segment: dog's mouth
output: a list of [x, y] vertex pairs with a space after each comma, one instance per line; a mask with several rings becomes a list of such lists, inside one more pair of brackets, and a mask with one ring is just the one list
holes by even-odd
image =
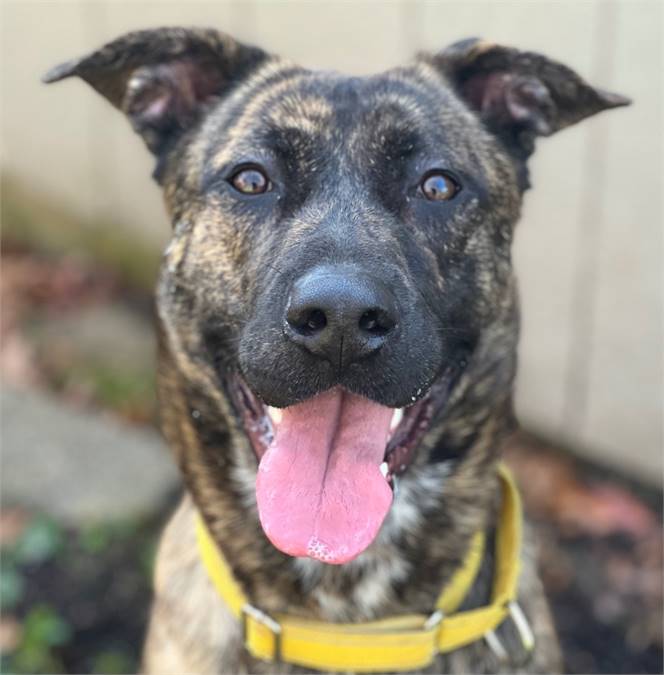
[[342, 564], [355, 558], [373, 542], [390, 508], [396, 477], [406, 471], [422, 438], [430, 427], [434, 414], [443, 406], [457, 368], [449, 368], [421, 398], [407, 408], [389, 408], [338, 386], [282, 410], [265, 406], [252, 392], [240, 376], [233, 378], [232, 395], [259, 461], [256, 494], [260, 520], [266, 535], [278, 550], [293, 556], [305, 556], [333, 564]]

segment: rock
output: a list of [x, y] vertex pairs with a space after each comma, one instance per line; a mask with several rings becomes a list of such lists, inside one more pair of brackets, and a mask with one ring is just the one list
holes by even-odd
[[68, 408], [41, 394], [4, 385], [0, 405], [2, 419], [2, 504], [25, 506], [43, 511], [64, 522], [76, 525], [93, 521], [118, 519], [152, 514], [178, 485], [177, 472], [165, 444], [156, 431], [128, 427], [99, 413]]
[[31, 336], [43, 358], [47, 360], [50, 355], [70, 353], [73, 363], [103, 363], [106, 367], [128, 372], [154, 372], [156, 347], [151, 317], [132, 312], [120, 303], [111, 304], [107, 303], [80, 308], [77, 312], [52, 312], [44, 315], [31, 326]]

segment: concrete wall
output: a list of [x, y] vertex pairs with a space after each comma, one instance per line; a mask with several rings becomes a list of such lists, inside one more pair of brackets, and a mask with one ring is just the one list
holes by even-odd
[[531, 167], [535, 190], [528, 193], [516, 243], [516, 264], [521, 281], [524, 321], [517, 403], [523, 423], [537, 431], [658, 483], [662, 479], [662, 3], [636, 0], [439, 2], [403, 1], [234, 2], [28, 2], [24, 0], [2, 4], [2, 168], [38, 191], [52, 195], [88, 223], [113, 222], [126, 229], [128, 237], [146, 236], [160, 247], [169, 232], [157, 189], [150, 181], [151, 159], [123, 118], [78, 80], [47, 88], [37, 78], [52, 64], [92, 49], [126, 30], [169, 24], [210, 25], [310, 66], [363, 74], [405, 62], [419, 49], [438, 49], [459, 38], [476, 35], [550, 55], [570, 65], [595, 84], [633, 97], [636, 105], [594, 119], [541, 142]]

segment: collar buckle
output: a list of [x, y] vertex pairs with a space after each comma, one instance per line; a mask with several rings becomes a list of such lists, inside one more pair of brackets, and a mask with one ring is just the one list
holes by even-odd
[[522, 609], [516, 601], [510, 601], [507, 605], [508, 615], [516, 629], [520, 640], [523, 653], [522, 659], [518, 660], [513, 658], [511, 660], [509, 654], [503, 643], [498, 637], [495, 630], [487, 631], [484, 636], [485, 641], [491, 650], [501, 663], [506, 663], [511, 661], [513, 665], [521, 666], [524, 665], [535, 646], [535, 638], [531, 627]]
[[282, 663], [282, 630], [279, 623], [266, 613], [250, 604], [246, 602], [242, 607], [241, 612], [242, 634], [243, 644], [247, 645], [248, 641], [248, 620], [250, 618], [261, 624], [270, 630], [274, 637], [274, 646], [273, 663]]

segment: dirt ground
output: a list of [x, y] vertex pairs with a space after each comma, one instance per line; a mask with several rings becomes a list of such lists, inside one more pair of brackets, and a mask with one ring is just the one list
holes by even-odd
[[[662, 494], [522, 432], [514, 438], [506, 455], [522, 489], [527, 512], [539, 532], [542, 572], [560, 634], [568, 673], [662, 673]], [[150, 600], [150, 576], [156, 540], [178, 495], [172, 495], [145, 517], [73, 527], [55, 521], [46, 514], [31, 512], [20, 502], [4, 509], [0, 521], [0, 542], [2, 550], [0, 645], [3, 673], [135, 673]], [[149, 341], [150, 300], [146, 291], [129, 287], [111, 273], [74, 259], [48, 259], [5, 242], [3, 253], [0, 370], [7, 381], [47, 391], [76, 407], [102, 409], [134, 424], [154, 424], [154, 391], [145, 385], [145, 351], [134, 343], [137, 360], [106, 367], [104, 337], [80, 326], [99, 325], [105, 309], [132, 319], [122, 325], [140, 324], [135, 339], [140, 341], [142, 321]], [[76, 344], [70, 338], [72, 326], [89, 338], [89, 344]], [[95, 320], [84, 322], [81, 314], [93, 308]]]
[[565, 659], [566, 671], [573, 673], [661, 673], [663, 668], [662, 645], [662, 494], [591, 463], [580, 461], [572, 455], [521, 432], [514, 439], [507, 452], [507, 459], [518, 480], [529, 519], [536, 525], [540, 543], [540, 568], [553, 611]]

